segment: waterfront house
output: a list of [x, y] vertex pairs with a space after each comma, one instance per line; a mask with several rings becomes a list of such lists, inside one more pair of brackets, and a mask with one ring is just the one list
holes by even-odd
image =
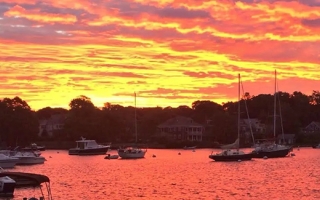
[[62, 130], [64, 127], [66, 116], [65, 114], [54, 114], [49, 117], [51, 118], [39, 120], [39, 131], [38, 136], [40, 137], [44, 137], [46, 136], [51, 137], [53, 136], [55, 132]]
[[204, 126], [194, 121], [193, 120], [193, 119], [181, 116], [177, 116], [177, 117], [172, 118], [159, 125], [158, 124], [158, 128], [159, 136], [168, 138], [169, 140], [174, 141], [202, 141], [202, 138], [204, 130]]
[[250, 143], [252, 140], [251, 130], [255, 139], [259, 139], [264, 138], [266, 131], [266, 125], [262, 123], [261, 122], [259, 119], [255, 118], [251, 118], [249, 119], [241, 119], [240, 122], [240, 132], [243, 136], [245, 139], [245, 143]]

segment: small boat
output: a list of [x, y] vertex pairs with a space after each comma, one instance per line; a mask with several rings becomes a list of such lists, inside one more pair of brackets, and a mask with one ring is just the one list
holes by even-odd
[[16, 183], [13, 179], [7, 176], [2, 176], [4, 177], [0, 177], [0, 197], [12, 197], [14, 196], [14, 192]]
[[43, 200], [44, 198], [44, 194], [42, 190], [42, 184], [44, 183], [46, 187], [43, 187], [47, 189], [47, 198], [45, 198], [45, 199], [50, 200], [52, 200], [52, 197], [50, 184], [50, 180], [47, 176], [39, 174], [30, 173], [20, 172], [8, 172], [2, 171], [4, 172], [0, 172], [0, 177], [8, 177], [13, 180], [15, 181], [15, 186], [16, 188], [23, 187], [23, 188], [28, 187], [33, 187], [31, 188], [39, 187], [41, 192], [42, 197]]
[[196, 146], [186, 147], [188, 146], [186, 146], [182, 149], [187, 150], [192, 150], [196, 149]]
[[3, 168], [14, 168], [17, 163], [18, 163], [19, 159], [18, 158], [14, 158], [3, 154], [1, 152], [0, 155], [0, 167]]
[[101, 155], [106, 154], [106, 152], [110, 149], [110, 145], [100, 145], [94, 140], [88, 140], [82, 137], [81, 140], [76, 141], [77, 144], [75, 148], [73, 148], [69, 149], [69, 155]]
[[113, 155], [107, 154], [107, 156], [105, 156], [105, 159], [117, 159], [120, 157], [117, 155]]
[[122, 148], [118, 149], [118, 155], [123, 159], [131, 159], [144, 158], [145, 155], [147, 151], [146, 149], [142, 149], [135, 147], [129, 147], [125, 148]]
[[14, 158], [18, 158], [17, 165], [26, 165], [39, 164], [43, 164], [46, 160], [43, 156], [39, 156], [39, 155], [35, 153], [30, 151], [31, 152], [23, 152], [19, 151], [15, 153], [16, 154], [10, 157]]
[[29, 144], [31, 145], [23, 148], [21, 149], [24, 151], [37, 151], [37, 150], [41, 151], [45, 151], [45, 146], [40, 146], [35, 143], [31, 143], [33, 144]]
[[318, 149], [319, 147], [320, 149], [320, 143], [316, 145], [311, 146], [313, 147], [312, 148]]

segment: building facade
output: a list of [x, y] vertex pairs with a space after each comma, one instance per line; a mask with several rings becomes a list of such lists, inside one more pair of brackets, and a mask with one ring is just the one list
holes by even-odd
[[165, 137], [169, 139], [169, 140], [178, 141], [202, 141], [202, 138], [204, 130], [204, 126], [200, 124], [195, 122], [190, 118], [185, 117], [181, 116], [177, 116], [177, 117], [172, 118], [159, 125], [158, 126], [158, 130], [159, 136]]

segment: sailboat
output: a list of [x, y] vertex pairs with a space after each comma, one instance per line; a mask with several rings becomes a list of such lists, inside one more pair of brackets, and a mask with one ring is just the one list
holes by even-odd
[[[125, 147], [127, 148], [122, 148], [118, 149], [118, 155], [123, 159], [131, 159], [144, 158], [145, 155], [147, 151], [146, 149], [141, 149], [137, 147]], [[137, 125], [136, 108], [136, 93], [134, 93], [135, 101], [135, 121], [135, 141], [137, 144]]]
[[225, 149], [221, 152], [216, 154], [213, 154], [209, 155], [209, 158], [214, 160], [217, 161], [238, 161], [251, 160], [253, 156], [253, 153], [246, 153], [240, 150], [239, 151], [240, 135], [240, 74], [238, 74], [238, 80], [239, 82], [238, 91], [238, 133], [237, 138], [235, 142], [231, 144], [221, 146], [222, 149]]
[[[277, 73], [275, 69], [275, 86], [274, 91], [275, 89], [274, 96], [274, 110], [273, 123], [273, 127], [274, 141], [272, 142], [268, 142], [260, 143], [262, 144], [256, 146], [254, 151], [253, 151], [255, 159], [256, 158], [274, 158], [283, 157], [287, 156], [292, 149], [292, 147], [284, 145], [277, 144], [276, 141], [276, 119], [277, 111], [276, 113], [277, 103], [277, 96], [276, 98], [277, 90]], [[284, 138], [284, 134], [282, 130], [282, 134]]]

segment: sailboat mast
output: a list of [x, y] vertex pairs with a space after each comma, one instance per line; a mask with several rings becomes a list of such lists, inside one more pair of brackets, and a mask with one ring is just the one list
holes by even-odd
[[134, 92], [134, 100], [135, 114], [134, 112], [135, 118], [134, 120], [135, 124], [135, 140], [137, 144], [137, 120], [136, 105], [136, 92]]
[[237, 148], [239, 151], [240, 141], [240, 74], [238, 74], [238, 118], [237, 123], [238, 121], [238, 128], [237, 126], [238, 130], [238, 136], [239, 144]]
[[276, 70], [275, 70], [274, 74], [275, 73], [274, 88], [274, 118], [273, 116], [274, 122], [273, 128], [274, 130], [273, 129], [274, 134], [274, 140], [276, 137], [276, 99], [277, 101], [276, 95], [276, 91], [277, 79], [277, 75]]

